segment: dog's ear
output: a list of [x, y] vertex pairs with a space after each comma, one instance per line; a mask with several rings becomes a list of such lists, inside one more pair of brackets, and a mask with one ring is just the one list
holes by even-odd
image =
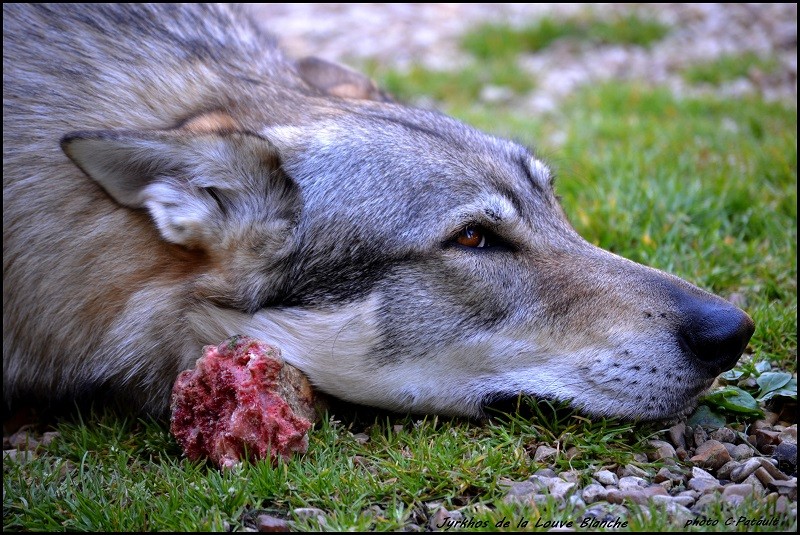
[[69, 158], [122, 206], [148, 209], [163, 239], [186, 247], [205, 249], [217, 247], [229, 237], [229, 219], [257, 219], [260, 224], [272, 224], [275, 229], [285, 229], [295, 220], [300, 209], [299, 187], [282, 171], [277, 150], [270, 142], [254, 135], [230, 132], [216, 132], [203, 128], [169, 131], [132, 132], [128, 131], [95, 131], [70, 133], [61, 140], [61, 147]]
[[315, 57], [310, 56], [301, 59], [296, 62], [298, 72], [303, 80], [311, 86], [329, 96], [345, 98], [392, 102], [388, 94], [380, 90], [370, 78], [345, 66]]

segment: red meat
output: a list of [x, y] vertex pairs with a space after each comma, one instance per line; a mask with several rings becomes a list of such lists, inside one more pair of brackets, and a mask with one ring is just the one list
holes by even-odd
[[195, 370], [182, 371], [174, 384], [171, 401], [171, 431], [188, 457], [193, 460], [208, 457], [219, 467], [227, 468], [235, 465], [245, 458], [253, 460], [270, 458], [274, 464], [280, 456], [287, 460], [293, 452], [305, 452], [308, 445], [307, 431], [315, 417], [313, 393], [305, 376], [295, 368], [284, 364], [279, 349], [247, 336], [234, 336], [218, 346], [205, 346], [203, 358], [198, 359]]

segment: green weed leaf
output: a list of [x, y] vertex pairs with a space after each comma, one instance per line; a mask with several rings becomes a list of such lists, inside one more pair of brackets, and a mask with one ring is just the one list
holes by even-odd
[[764, 372], [755, 380], [761, 389], [760, 396], [761, 397], [768, 393], [779, 389], [783, 387], [792, 380], [792, 375], [785, 372]]
[[726, 423], [726, 419], [721, 415], [713, 411], [706, 405], [700, 405], [697, 409], [687, 421], [688, 425], [693, 427], [700, 426], [714, 429], [724, 427]]
[[760, 416], [763, 414], [758, 407], [758, 402], [747, 392], [737, 387], [729, 386], [711, 393], [704, 397], [703, 401], [713, 407], [730, 412], [751, 416]]

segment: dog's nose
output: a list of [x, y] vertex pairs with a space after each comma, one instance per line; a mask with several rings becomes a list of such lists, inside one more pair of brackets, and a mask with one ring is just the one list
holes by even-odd
[[679, 337], [686, 346], [709, 370], [711, 374], [716, 375], [733, 368], [746, 347], [755, 329], [754, 321], [744, 312], [737, 307], [720, 300], [709, 301], [693, 295], [686, 295], [680, 302], [683, 321]]

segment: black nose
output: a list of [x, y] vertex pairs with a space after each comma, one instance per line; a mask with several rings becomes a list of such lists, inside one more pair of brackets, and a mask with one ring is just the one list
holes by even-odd
[[683, 320], [679, 334], [679, 338], [698, 360], [706, 366], [711, 374], [715, 375], [733, 368], [746, 347], [755, 329], [754, 322], [747, 314], [735, 306], [717, 298], [710, 299], [688, 294], [678, 301]]

